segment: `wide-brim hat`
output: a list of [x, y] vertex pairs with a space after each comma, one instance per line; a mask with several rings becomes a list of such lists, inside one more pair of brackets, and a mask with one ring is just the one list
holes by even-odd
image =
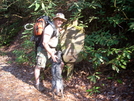
[[59, 18], [59, 19], [63, 19], [64, 22], [68, 21], [67, 20], [64, 15], [63, 13], [57, 13], [55, 17], [54, 16], [53, 20]]

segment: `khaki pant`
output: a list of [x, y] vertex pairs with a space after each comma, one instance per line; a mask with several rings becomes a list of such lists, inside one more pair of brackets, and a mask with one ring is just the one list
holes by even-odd
[[[50, 55], [48, 54], [44, 48], [38, 47], [37, 48], [36, 64], [37, 67], [45, 68], [46, 66], [46, 64], [50, 64], [51, 63], [50, 59]], [[51, 48], [52, 50], [52, 52], [56, 53], [56, 52], [55, 48]]]
[[48, 57], [48, 55], [45, 49], [41, 48], [42, 47], [37, 47], [37, 51], [36, 62], [37, 67], [45, 68], [48, 61], [49, 60], [50, 60]]

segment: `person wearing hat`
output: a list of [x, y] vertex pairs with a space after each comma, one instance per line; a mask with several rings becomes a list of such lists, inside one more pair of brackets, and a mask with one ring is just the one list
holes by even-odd
[[[46, 26], [43, 33], [42, 44], [43, 48], [39, 46], [40, 47], [37, 47], [36, 65], [35, 68], [34, 72], [36, 85], [35, 85], [37, 89], [41, 91], [45, 89], [44, 88], [40, 83], [40, 78], [39, 80], [40, 72], [41, 68], [45, 68], [46, 64], [50, 59], [50, 58], [55, 62], [57, 62], [58, 57], [55, 55], [56, 51], [56, 49], [54, 48], [56, 48], [58, 44], [58, 40], [59, 32], [60, 28], [64, 21], [65, 23], [67, 20], [64, 15], [63, 13], [57, 13], [55, 17], [53, 19], [53, 23], [56, 29], [56, 35], [52, 37], [54, 30], [52, 26], [50, 25]], [[62, 61], [62, 65], [61, 69], [64, 65], [64, 64]]]

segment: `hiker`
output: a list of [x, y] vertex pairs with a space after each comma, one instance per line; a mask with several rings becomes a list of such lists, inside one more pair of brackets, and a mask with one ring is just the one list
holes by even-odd
[[[50, 59], [50, 58], [55, 62], [57, 62], [58, 57], [55, 55], [56, 51], [56, 49], [55, 49], [57, 46], [58, 42], [58, 38], [60, 30], [60, 28], [64, 21], [65, 23], [67, 20], [64, 15], [63, 13], [57, 13], [55, 17], [53, 19], [53, 23], [56, 29], [56, 35], [52, 37], [51, 37], [54, 31], [54, 30], [51, 25], [47, 25], [44, 30], [43, 33], [42, 38], [43, 36], [42, 45], [44, 47], [38, 46], [37, 49], [36, 64], [34, 72], [36, 84], [35, 85], [37, 89], [41, 91], [42, 88], [40, 84], [40, 78], [39, 80], [40, 72], [41, 68], [45, 68], [46, 64]], [[64, 63], [62, 62], [61, 69], [64, 65]]]

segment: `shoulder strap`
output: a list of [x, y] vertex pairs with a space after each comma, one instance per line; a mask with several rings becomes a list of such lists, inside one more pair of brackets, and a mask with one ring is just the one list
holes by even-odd
[[38, 18], [43, 18], [46, 22], [46, 26], [44, 28], [50, 24], [54, 30], [53, 33], [54, 34], [50, 37], [53, 37], [57, 35], [57, 31], [55, 26], [51, 20], [50, 17], [46, 16], [42, 16]]
[[53, 30], [53, 35], [50, 37], [53, 37], [57, 35], [57, 30], [55, 26], [52, 22], [50, 22], [48, 23], [52, 26]]

